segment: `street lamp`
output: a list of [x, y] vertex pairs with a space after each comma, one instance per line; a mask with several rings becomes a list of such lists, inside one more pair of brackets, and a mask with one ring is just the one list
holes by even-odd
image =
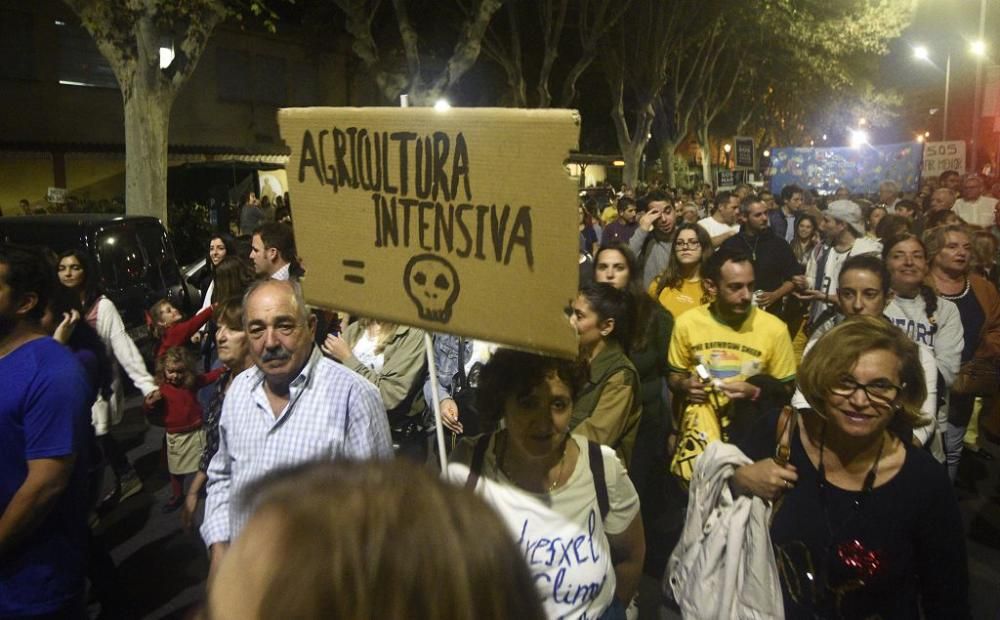
[[433, 107], [436, 111], [440, 112], [444, 112], [450, 110], [451, 108], [450, 102], [446, 99], [440, 97], [435, 103]]
[[866, 131], [859, 129], [857, 130], [848, 128], [849, 136], [849, 143], [851, 147], [856, 149], [869, 142], [869, 136]]
[[970, 162], [970, 171], [978, 174], [978, 162], [980, 118], [982, 111], [983, 71], [983, 61], [986, 55], [987, 47], [984, 40], [985, 34], [986, 8], [987, 0], [980, 0], [980, 10], [977, 39], [971, 44], [971, 51], [976, 57], [975, 89], [974, 96], [974, 112], [973, 117]]
[[[948, 141], [948, 129], [950, 89], [951, 55], [949, 51], [946, 58], [945, 80], [944, 105], [942, 119], [942, 141]], [[928, 48], [922, 45], [919, 45], [914, 48], [914, 58], [921, 61], [927, 62], [931, 62], [930, 55]]]

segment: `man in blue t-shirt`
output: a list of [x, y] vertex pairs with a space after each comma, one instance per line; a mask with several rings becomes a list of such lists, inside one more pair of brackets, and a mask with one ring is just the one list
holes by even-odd
[[84, 582], [87, 533], [87, 488], [86, 479], [90, 407], [96, 396], [80, 363], [69, 350], [45, 335], [39, 324], [47, 304], [54, 278], [53, 270], [40, 254], [21, 249], [0, 245], [0, 374], [4, 383], [0, 395], [0, 617], [34, 617], [85, 618]]

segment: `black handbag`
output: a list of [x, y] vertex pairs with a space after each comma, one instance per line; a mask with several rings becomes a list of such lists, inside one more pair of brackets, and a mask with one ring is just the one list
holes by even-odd
[[482, 363], [476, 362], [466, 374], [465, 365], [465, 339], [460, 337], [458, 351], [458, 369], [453, 378], [452, 387], [452, 397], [458, 407], [459, 420], [463, 428], [463, 435], [470, 437], [476, 436], [493, 430], [484, 426], [479, 410], [477, 401], [479, 376], [483, 367]]

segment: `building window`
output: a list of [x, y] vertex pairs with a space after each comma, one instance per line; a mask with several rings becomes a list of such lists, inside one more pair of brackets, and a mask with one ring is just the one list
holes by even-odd
[[320, 105], [318, 70], [316, 66], [305, 63], [293, 63], [292, 68], [292, 92], [290, 96], [290, 105], [297, 107], [303, 107]]
[[287, 101], [286, 74], [286, 62], [283, 58], [271, 56], [257, 55], [254, 59], [254, 90], [255, 102], [273, 105], [279, 107], [285, 106]]
[[233, 50], [218, 48], [216, 56], [216, 72], [217, 94], [220, 100], [228, 102], [251, 102], [253, 90], [249, 84], [251, 80], [249, 54]]
[[287, 105], [287, 76], [286, 61], [279, 57], [263, 55], [254, 55], [230, 49], [218, 48], [216, 58], [216, 78], [218, 98], [222, 101], [236, 103], [256, 103], [280, 107]]
[[110, 65], [99, 51], [92, 37], [82, 26], [65, 21], [60, 20], [55, 23], [58, 46], [58, 80], [60, 84], [103, 88], [118, 89], [118, 84]]
[[29, 80], [35, 78], [34, 63], [34, 23], [33, 14], [10, 10], [1, 10], [0, 15], [0, 58], [4, 58], [0, 65], [0, 79], [22, 79]]

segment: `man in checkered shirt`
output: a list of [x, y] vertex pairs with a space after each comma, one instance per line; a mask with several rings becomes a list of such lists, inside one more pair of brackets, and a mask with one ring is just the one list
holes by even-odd
[[242, 505], [241, 496], [246, 487], [271, 471], [308, 461], [341, 458], [391, 458], [393, 453], [387, 416], [377, 389], [363, 377], [323, 356], [314, 343], [316, 322], [305, 306], [298, 284], [285, 281], [265, 280], [255, 283], [244, 297], [244, 323], [255, 365], [234, 379], [226, 394], [219, 423], [219, 448], [209, 465], [205, 517], [200, 533], [211, 552], [213, 573], [231, 541], [250, 518], [249, 506]]

